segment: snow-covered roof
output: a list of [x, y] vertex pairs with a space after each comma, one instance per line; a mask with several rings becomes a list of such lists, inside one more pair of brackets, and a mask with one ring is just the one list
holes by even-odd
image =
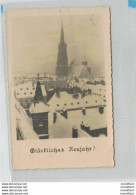
[[34, 106], [34, 103], [32, 104], [29, 110], [31, 114], [38, 113], [42, 113], [49, 112], [49, 108], [47, 104], [46, 106], [43, 102], [38, 102], [40, 103], [36, 103]]
[[35, 91], [36, 85], [32, 85], [32, 83], [30, 82], [26, 82], [28, 83], [20, 84], [19, 84], [16, 86], [15, 87], [16, 98], [18, 99], [23, 98], [33, 98], [35, 94]]
[[[56, 123], [51, 126], [49, 131], [50, 137], [48, 138], [72, 138], [72, 134], [73, 124], [71, 124], [69, 120], [65, 119], [61, 114], [57, 113], [57, 116]], [[90, 137], [90, 135], [83, 131], [79, 128], [78, 131], [78, 137]]]
[[82, 110], [74, 110], [69, 112], [68, 110], [68, 119], [67, 119], [71, 124], [75, 125], [79, 128], [80, 128], [80, 124], [83, 122], [84, 125], [86, 125], [90, 126], [91, 131], [92, 130], [101, 128], [105, 128], [107, 126], [106, 117], [106, 107], [104, 107], [104, 113], [102, 114], [99, 113], [99, 108], [87, 109], [86, 110], [86, 115], [83, 115]]
[[[32, 82], [27, 82], [23, 84], [19, 84], [16, 86], [15, 87], [16, 98], [18, 99], [25, 98], [33, 98], [35, 94], [36, 84], [32, 84]], [[46, 91], [44, 85], [41, 85], [41, 87], [42, 93], [44, 97], [47, 96]]]
[[46, 89], [45, 91], [45, 86], [43, 85], [41, 85], [41, 88], [43, 97], [47, 96]]
[[72, 126], [67, 119], [66, 119], [61, 115], [58, 113], [57, 114], [57, 118], [56, 123], [51, 126], [53, 127], [50, 127], [50, 133], [49, 131], [50, 137], [51, 138], [71, 138], [72, 136]]
[[60, 94], [60, 98], [56, 96], [58, 95], [55, 93], [54, 93], [53, 97], [49, 100], [48, 105], [50, 106], [51, 110], [54, 109], [54, 110], [58, 109], [62, 109], [63, 108], [65, 103], [67, 103], [67, 104], [73, 101], [73, 99], [71, 95], [64, 91], [61, 91]]
[[85, 137], [91, 137], [89, 134], [84, 131], [80, 129], [78, 129], [78, 138]]
[[66, 92], [60, 92], [60, 97], [61, 98], [57, 97], [56, 92], [53, 96], [49, 101], [48, 104], [49, 104], [49, 108], [52, 110], [56, 110], [71, 109], [75, 109], [85, 107], [92, 107], [96, 106], [105, 105], [105, 102], [104, 102], [102, 97], [97, 95], [88, 95], [82, 98], [79, 95], [79, 98], [75, 99], [71, 95]]

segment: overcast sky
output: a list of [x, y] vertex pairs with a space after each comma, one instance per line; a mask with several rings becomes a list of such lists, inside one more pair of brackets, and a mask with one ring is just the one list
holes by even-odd
[[71, 9], [62, 9], [60, 14], [60, 9], [33, 9], [31, 10], [11, 11], [7, 12], [7, 16], [6, 20], [7, 24], [7, 29], [8, 51], [10, 67], [13, 69], [15, 74], [25, 73], [50, 72], [55, 72], [56, 63], [57, 59], [58, 46], [60, 38], [61, 25], [61, 21], [63, 21], [64, 35], [67, 46], [68, 60], [69, 64], [74, 59], [76, 60], [77, 64], [81, 64], [84, 56], [88, 62], [88, 64], [92, 69], [93, 74], [97, 72], [103, 75], [104, 71], [104, 31], [103, 18], [101, 14], [96, 14], [93, 12], [85, 12], [87, 11], [76, 12]]

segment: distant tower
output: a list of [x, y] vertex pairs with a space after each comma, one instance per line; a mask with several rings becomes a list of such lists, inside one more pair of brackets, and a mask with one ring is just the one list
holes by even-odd
[[[48, 114], [49, 110], [47, 105], [44, 102], [41, 86], [39, 79], [39, 73], [38, 75], [38, 79], [36, 89], [35, 91], [34, 102], [31, 106], [29, 110], [31, 114], [32, 118], [33, 126], [34, 131], [38, 134], [48, 134]], [[48, 139], [48, 136], [47, 137]]]
[[63, 23], [62, 24], [61, 29], [60, 42], [58, 46], [58, 52], [56, 71], [56, 75], [59, 77], [67, 77], [68, 75], [68, 64], [67, 49], [67, 44], [65, 42], [64, 38]]
[[80, 77], [83, 78], [91, 78], [91, 69], [88, 65], [88, 62], [84, 59], [82, 62], [82, 68], [80, 73]]

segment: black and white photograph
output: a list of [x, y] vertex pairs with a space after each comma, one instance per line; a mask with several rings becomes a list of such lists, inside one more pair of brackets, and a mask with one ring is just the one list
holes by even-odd
[[16, 116], [16, 132], [17, 140], [32, 139], [70, 138], [90, 137], [96, 137], [107, 136], [106, 109], [106, 87], [104, 64], [103, 35], [104, 31], [101, 16], [99, 15], [88, 15], [80, 16], [63, 15], [63, 9], [58, 9], [56, 15], [45, 17], [37, 16], [36, 18], [28, 17], [16, 18], [13, 22], [14, 45], [17, 47], [13, 48], [14, 84], [14, 92]]
[[[38, 141], [42, 144], [48, 144], [50, 140], [53, 145], [57, 142], [61, 147], [60, 151], [64, 151], [63, 142], [67, 143], [71, 142], [78, 143], [78, 140], [81, 145], [77, 147], [80, 151], [95, 151], [95, 144], [92, 146], [83, 146], [82, 141], [85, 145], [87, 139], [90, 145], [97, 140], [100, 146], [104, 141], [109, 142], [113, 149], [112, 140], [113, 133], [112, 124], [112, 95], [111, 70], [110, 37], [110, 21], [109, 8], [51, 8], [49, 9], [33, 9], [11, 10], [6, 12], [7, 40], [8, 74], [9, 88], [9, 102], [11, 137], [15, 140], [11, 142], [15, 145], [17, 142], [21, 144], [26, 140], [28, 145], [33, 141]], [[74, 150], [72, 145], [68, 145], [69, 151]], [[50, 148], [44, 151], [55, 151]], [[30, 151], [40, 151], [40, 149], [32, 150]]]

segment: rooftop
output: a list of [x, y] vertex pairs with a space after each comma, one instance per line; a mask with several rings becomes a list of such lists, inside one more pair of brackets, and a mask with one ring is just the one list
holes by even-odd
[[[17, 99], [26, 98], [34, 98], [36, 86], [36, 84], [32, 84], [32, 82], [27, 82], [23, 84], [17, 84], [19, 85], [15, 86], [15, 91], [16, 97]], [[43, 96], [47, 96], [46, 91], [44, 85], [41, 85], [42, 92]]]
[[50, 109], [52, 110], [56, 110], [71, 109], [81, 109], [83, 107], [95, 107], [103, 105], [105, 105], [105, 102], [104, 102], [102, 97], [98, 95], [92, 94], [94, 95], [90, 95], [84, 96], [82, 99], [80, 95], [79, 98], [75, 99], [71, 95], [66, 92], [62, 92], [64, 91], [60, 92], [60, 97], [57, 97], [56, 92], [53, 96], [49, 101], [48, 104]]
[[43, 102], [39, 101], [41, 102], [37, 103], [34, 105], [34, 103], [32, 104], [29, 110], [31, 114], [42, 113], [49, 112], [49, 108], [47, 104], [46, 106]]

